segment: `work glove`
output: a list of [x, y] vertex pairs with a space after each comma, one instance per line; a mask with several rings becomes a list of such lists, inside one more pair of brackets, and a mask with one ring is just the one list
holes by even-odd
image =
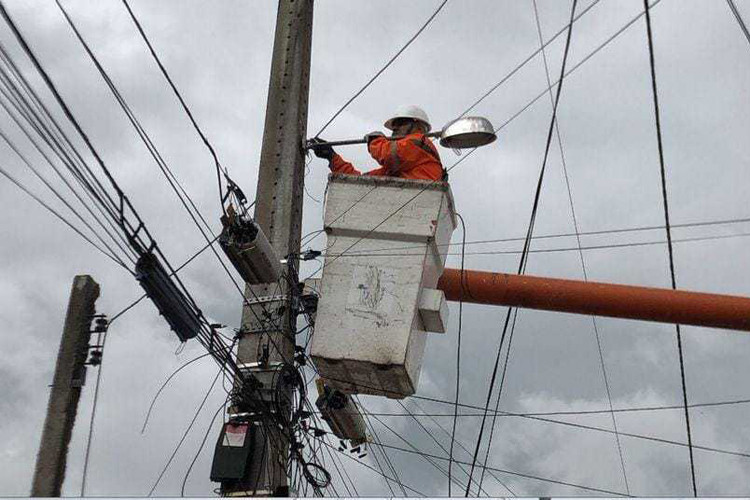
[[364, 138], [368, 146], [369, 146], [370, 142], [375, 139], [379, 137], [385, 137], [384, 133], [380, 131], [374, 131], [365, 135]]
[[319, 158], [325, 159], [330, 162], [333, 158], [336, 153], [335, 153], [334, 149], [323, 140], [319, 138], [310, 139], [311, 148], [313, 149], [313, 153]]

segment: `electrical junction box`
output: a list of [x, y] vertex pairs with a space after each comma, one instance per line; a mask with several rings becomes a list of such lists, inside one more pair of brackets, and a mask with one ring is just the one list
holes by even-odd
[[255, 424], [251, 422], [230, 422], [225, 423], [216, 445], [210, 476], [211, 481], [216, 482], [231, 480], [237, 480], [243, 478], [247, 468], [248, 460], [253, 449]]
[[325, 227], [328, 243], [319, 291], [320, 297], [311, 349], [311, 356], [320, 374], [330, 386], [348, 394], [361, 393], [401, 399], [416, 392], [424, 351], [427, 331], [444, 331], [448, 312], [444, 297], [436, 287], [443, 270], [451, 235], [457, 224], [451, 191], [448, 183], [393, 178], [332, 174], [329, 178], [325, 215]]

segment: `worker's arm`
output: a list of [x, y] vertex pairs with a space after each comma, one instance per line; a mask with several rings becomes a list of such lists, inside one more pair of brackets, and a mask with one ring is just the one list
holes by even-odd
[[329, 168], [333, 173], [342, 174], [357, 175], [361, 175], [361, 172], [354, 168], [352, 164], [343, 159], [340, 155], [334, 154], [329, 163]]

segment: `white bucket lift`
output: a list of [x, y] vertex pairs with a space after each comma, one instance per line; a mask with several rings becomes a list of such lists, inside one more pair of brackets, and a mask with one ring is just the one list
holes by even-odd
[[325, 215], [325, 227], [328, 237], [315, 330], [312, 341], [311, 355], [321, 376], [330, 385], [346, 393], [364, 393], [400, 399], [416, 392], [424, 354], [426, 332], [444, 332], [448, 313], [444, 294], [435, 288], [443, 270], [449, 243], [456, 224], [452, 195], [448, 183], [382, 177], [330, 175]]

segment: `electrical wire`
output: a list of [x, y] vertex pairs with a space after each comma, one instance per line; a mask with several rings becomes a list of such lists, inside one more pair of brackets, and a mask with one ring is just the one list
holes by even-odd
[[315, 135], [317, 139], [322, 132], [326, 130], [329, 125], [358, 97], [398, 58], [419, 36], [429, 25], [440, 12], [449, 0], [443, 0], [423, 25], [419, 29], [383, 67], [362, 87], [350, 98], [345, 102], [321, 128]]
[[[645, 10], [634, 17], [598, 46], [594, 50], [590, 52], [567, 72], [564, 77], [567, 77], [579, 68], [628, 29], [645, 14]], [[548, 93], [549, 89], [558, 84], [559, 80], [551, 86], [543, 90], [518, 111], [499, 126], [494, 129], [494, 133], [498, 134], [520, 116], [528, 110], [537, 102]], [[449, 171], [467, 159], [476, 152], [478, 148], [474, 148], [464, 155], [458, 160], [448, 169]], [[663, 0], [654, 0], [647, 9], [651, 10]]]
[[457, 422], [460, 397], [461, 338], [462, 334], [463, 304], [465, 289], [464, 282], [466, 235], [466, 227], [464, 219], [460, 214], [455, 213], [460, 222], [462, 227], [461, 267], [460, 272], [461, 286], [459, 296], [459, 307], [457, 337], [456, 360], [456, 375], [455, 396], [454, 415], [452, 425], [451, 437], [449, 455], [450, 460], [448, 466], [448, 496], [452, 497], [452, 483], [451, 479], [452, 475], [453, 454]]
[[750, 32], [747, 27], [742, 17], [733, 0], [726, 0], [729, 7], [745, 37], [750, 45]]
[[[218, 240], [218, 235], [206, 245], [205, 245], [174, 270], [173, 273], [168, 274], [170, 277], [177, 273], [189, 264], [196, 258], [212, 245]], [[114, 315], [112, 317], [110, 320], [110, 324], [117, 319], [134, 307], [144, 299], [148, 296], [144, 294]]]
[[[544, 155], [535, 192], [526, 238], [520, 260], [517, 274], [524, 274], [528, 260], [528, 251], [530, 246], [537, 214], [549, 152], [559, 104], [572, 35], [573, 22], [577, 4], [577, 0], [573, 0], [571, 9], [569, 26], [561, 65], [560, 76], [547, 135]], [[515, 308], [508, 308], [508, 310], [504, 324], [493, 370], [489, 385], [485, 409], [485, 414], [488, 412], [496, 379], [502, 349], [508, 328], [511, 315]], [[471, 466], [470, 478], [472, 477], [480, 449], [486, 418], [483, 417], [478, 436]], [[498, 389], [497, 406], [500, 402], [505, 374], [505, 369]], [[507, 353], [509, 353], [515, 328], [511, 328], [508, 345]], [[464, 494], [468, 497], [470, 490], [470, 480]], [[492, 442], [491, 434], [487, 447], [488, 453]], [[515, 317], [512, 325], [515, 327]]]
[[223, 192], [221, 182], [221, 176], [222, 172], [229, 184], [230, 181], [228, 175], [228, 170], [222, 166], [219, 160], [214, 148], [209, 140], [196, 121], [191, 111], [157, 54], [154, 48], [130, 6], [126, 0], [122, 0], [123, 3], [142, 38], [146, 44], [150, 53], [157, 64], [162, 74], [180, 103], [182, 108], [188, 117], [191, 123], [201, 139], [209, 151], [215, 163], [216, 168], [219, 193], [219, 198], [222, 199]]
[[[435, 416], [426, 412], [416, 400], [411, 402], [424, 413], [420, 414], [411, 412], [408, 414], [399, 414], [399, 416], [410, 417], [425, 416], [431, 420], [438, 428], [466, 453], [470, 455], [471, 454], [470, 450], [463, 445], [460, 440], [455, 439], [455, 436], [441, 425], [434, 417]], [[489, 474], [505, 489], [509, 492], [511, 496], [517, 496], [517, 494], [504, 482], [498, 478], [494, 472], [490, 471]], [[382, 414], [382, 416], [388, 416], [394, 414]], [[454, 416], [449, 414], [446, 416]], [[463, 467], [462, 470], [466, 471]]]
[[184, 498], [186, 484], [193, 467], [195, 464], [204, 446], [210, 432], [217, 417], [221, 411], [225, 407], [225, 403], [220, 405], [210, 422], [196, 453], [193, 458], [186, 472], [182, 482], [181, 487], [180, 496]]
[[[644, 15], [643, 11], [633, 18], [575, 65], [569, 72], [565, 74], [566, 77], [581, 66], [610, 43], [618, 37]], [[544, 90], [528, 103], [518, 112], [493, 131], [497, 134], [528, 109], [548, 92], [548, 88]], [[378, 185], [371, 189], [335, 218], [333, 219], [332, 223], [344, 216], [364, 199], [377, 189]], [[448, 173], [456, 167], [472, 155], [478, 148], [471, 150], [447, 169]], [[304, 243], [308, 244], [325, 231], [321, 230]], [[657, 5], [662, 0], [656, 0], [650, 5], [649, 9]], [[416, 197], [416, 196], [395, 211], [399, 211]], [[473, 106], [464, 111], [469, 113]], [[417, 194], [417, 196], [427, 189], [427, 187]], [[563, 30], [568, 29], [571, 25], [567, 25]], [[559, 84], [559, 81], [553, 84], [553, 86]], [[533, 58], [533, 54], [529, 59]], [[369, 232], [366, 236], [365, 237], [369, 236]], [[548, 43], [552, 41], [551, 38]]]
[[211, 355], [213, 353], [209, 352], [198, 356], [184, 363], [171, 373], [169, 376], [156, 392], [150, 404], [141, 429], [141, 434], [144, 434], [147, 425], [151, 414], [158, 398], [169, 383], [179, 372], [188, 366], [197, 361]]
[[110, 259], [116, 264], [122, 266], [124, 265], [115, 257], [111, 255], [95, 243], [80, 230], [53, 208], [45, 202], [38, 196], [32, 192], [11, 175], [0, 165], [0, 173], [27, 195], [41, 205], [85, 240], [91, 245], [104, 255]]
[[[653, 240], [649, 241], [615, 244], [606, 244], [576, 247], [562, 247], [542, 249], [532, 249], [525, 252], [528, 254], [542, 254], [547, 253], [570, 252], [581, 250], [588, 251], [593, 250], [614, 249], [662, 245], [666, 244], [667, 240]], [[373, 250], [361, 251], [363, 252], [336, 253], [324, 255], [326, 257], [333, 257], [337, 258], [344, 257], [350, 258], [367, 256], [374, 257], [388, 257], [421, 255], [422, 254], [404, 252], [398, 253], [368, 253]], [[749, 237], [750, 233], [737, 233], [735, 234], [684, 238], [680, 239], [673, 239], [671, 243], [684, 243], [710, 241]], [[478, 255], [518, 255], [524, 252], [521, 250], [499, 250], [497, 251], [487, 251], [467, 252], [463, 255], [471, 256]], [[449, 252], [445, 255], [452, 256], [461, 256], [462, 252]]]
[[[594, 236], [625, 233], [658, 230], [662, 230], [666, 227], [662, 225], [646, 225], [626, 228], [620, 228], [590, 231], [580, 231], [577, 235], [575, 232], [557, 233], [532, 236], [532, 241], [548, 239], [555, 239], [579, 236]], [[750, 218], [735, 218], [733, 219], [728, 219], [693, 222], [677, 224], [671, 224], [671, 228], [690, 228], [734, 224], [750, 223]], [[525, 241], [525, 237], [508, 237], [504, 238], [499, 238], [476, 240], [469, 240], [465, 242], [465, 246], [474, 245], [496, 243], [517, 242], [521, 242]], [[424, 247], [412, 245], [411, 246], [372, 248], [365, 252], [374, 252], [388, 252], [399, 250], [420, 249]], [[455, 246], [464, 246], [464, 242], [436, 244], [436, 248], [447, 248]], [[362, 252], [353, 251], [348, 255], [357, 255]], [[665, 244], [666, 241], [653, 243]], [[460, 253], [449, 254], [452, 255], [460, 255]]]
[[[555, 118], [555, 127], [556, 141], [559, 149], [562, 169], [565, 182], [567, 195], [578, 249], [578, 253], [584, 281], [588, 282], [588, 274], [581, 242], [580, 229], [576, 215], [575, 207], [560, 128], [559, 118]], [[592, 315], [591, 318], [604, 385], [608, 403], [611, 411], [613, 407], [609, 381], [603, 354], [603, 350], [596, 317]], [[630, 490], [622, 447], [620, 440], [615, 413], [610, 413], [615, 439], [615, 444], [618, 454], [626, 493], [630, 496]], [[543, 45], [543, 37], [540, 17], [536, 0], [532, 1], [539, 42]], [[551, 78], [546, 52], [542, 47], [542, 56], [547, 86], [551, 86]], [[554, 97], [551, 88], [548, 93], [551, 105], [554, 106]]]
[[[596, 493], [603, 493], [609, 495], [620, 496], [627, 497], [625, 493], [616, 491], [603, 489], [560, 480], [553, 479], [531, 474], [523, 473], [494, 467], [482, 466], [478, 466], [481, 468], [486, 468], [492, 471], [519, 477], [555, 484], [572, 487]], [[436, 460], [448, 460], [448, 457], [444, 457], [419, 451], [410, 450], [378, 442], [377, 444], [382, 447], [405, 453], [421, 455], [429, 457]], [[470, 465], [469, 463], [456, 460], [456, 464]]]
[[[659, 159], [663, 207], [666, 229], [670, 276], [672, 289], [676, 290], [676, 282], [672, 240], [671, 235], [668, 200], [666, 182], [666, 176], [658, 96], [652, 29], [650, 14], [648, 8], [648, 0], [644, 0], [646, 11], [646, 26], [649, 56], [649, 61], [655, 120]], [[688, 404], [688, 400], [681, 331], [680, 324], [675, 324], [678, 351], [685, 419], [689, 453], [689, 461], [691, 474], [693, 494], [697, 497], [697, 490], [695, 466], [693, 454], [692, 440]]]
[[151, 497], [176, 455], [196, 421], [215, 385], [223, 371], [221, 368], [217, 373], [205, 395], [198, 407], [192, 419], [169, 458], [150, 490], [147, 496]]
[[[90, 453], [94, 435], [96, 413], [100, 387], [103, 367], [103, 363], [100, 363], [98, 369], [93, 398], [91, 414], [87, 436], [81, 482], [81, 497], [85, 497]], [[99, 349], [102, 354], [102, 362], [104, 358], [104, 352], [106, 341], [108, 337], [108, 333], [105, 333], [102, 339], [101, 345]]]

